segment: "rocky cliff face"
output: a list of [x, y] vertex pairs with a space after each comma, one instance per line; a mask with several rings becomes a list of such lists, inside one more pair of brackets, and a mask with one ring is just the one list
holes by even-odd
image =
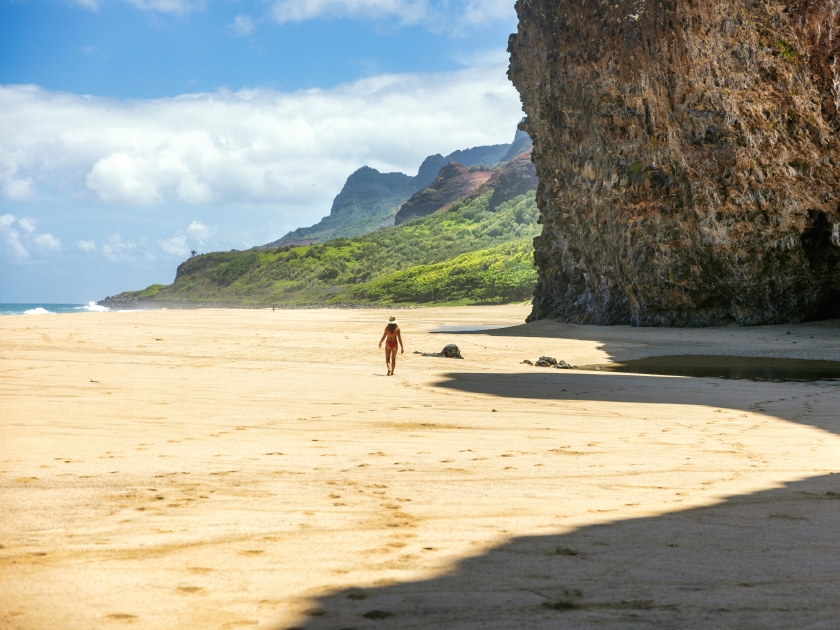
[[510, 40], [510, 76], [521, 95], [527, 117], [522, 126], [534, 140], [533, 156], [540, 182], [537, 198], [545, 231], [534, 241], [540, 276], [531, 319], [556, 318], [579, 323], [653, 325], [712, 325], [735, 321], [746, 325], [840, 317], [840, 0], [616, 0], [608, 4], [582, 0], [518, 0], [519, 30]]
[[528, 134], [518, 128], [514, 140], [506, 154], [501, 158], [500, 162], [507, 162], [525, 153], [530, 153], [533, 146], [532, 140]]
[[538, 187], [538, 181], [535, 168], [531, 160], [531, 153], [529, 149], [527, 152], [512, 160], [499, 171], [493, 174], [487, 182], [483, 184], [471, 195], [476, 197], [492, 190], [492, 194], [488, 202], [488, 210], [495, 211], [501, 204], [529, 191], [535, 191]]
[[273, 249], [281, 246], [300, 245], [324, 242], [333, 238], [359, 236], [393, 224], [395, 214], [400, 206], [414, 194], [430, 185], [437, 177], [441, 169], [451, 162], [457, 162], [468, 167], [481, 164], [492, 165], [500, 161], [503, 156], [511, 154], [516, 148], [520, 152], [528, 148], [529, 139], [524, 132], [517, 131], [513, 144], [486, 145], [455, 151], [445, 157], [439, 154], [427, 156], [420, 166], [417, 175], [413, 177], [398, 172], [382, 173], [375, 169], [363, 166], [348, 177], [342, 189], [334, 199], [330, 213], [316, 224], [308, 227], [301, 227], [288, 233], [279, 239], [258, 247], [258, 249]]
[[395, 225], [399, 225], [404, 222], [431, 214], [448, 206], [458, 199], [468, 196], [489, 180], [494, 173], [490, 171], [472, 171], [460, 164], [452, 162], [442, 168], [433, 182], [423, 189], [417, 192], [400, 207], [395, 216]]
[[334, 199], [330, 214], [313, 226], [299, 228], [288, 233], [279, 239], [262, 246], [261, 249], [273, 249], [280, 246], [303, 245], [315, 242], [322, 242], [332, 238], [354, 236], [369, 232], [391, 223], [394, 209], [410, 197], [416, 189], [413, 185], [415, 179], [400, 172], [382, 173], [365, 165], [349, 176], [343, 188]]

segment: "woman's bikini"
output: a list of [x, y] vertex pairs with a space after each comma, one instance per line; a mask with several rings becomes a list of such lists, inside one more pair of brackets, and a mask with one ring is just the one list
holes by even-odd
[[388, 333], [386, 330], [386, 347], [393, 349], [397, 349], [397, 336], [400, 328], [396, 328], [393, 333]]

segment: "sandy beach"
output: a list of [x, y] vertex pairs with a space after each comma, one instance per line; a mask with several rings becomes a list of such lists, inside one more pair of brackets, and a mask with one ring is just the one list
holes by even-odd
[[[0, 321], [0, 626], [8, 630], [122, 628], [448, 628], [837, 628], [840, 607], [840, 382], [779, 383], [540, 369], [520, 363], [546, 354], [581, 366], [667, 354], [723, 354], [786, 358], [840, 360], [840, 321], [752, 328], [676, 329], [573, 326], [544, 321], [523, 325], [529, 305], [397, 310], [406, 346], [394, 377], [387, 377], [379, 341], [387, 310], [223, 310], [119, 312], [3, 317]], [[465, 360], [423, 357], [449, 343], [458, 343]], [[506, 326], [464, 335], [457, 327]]]

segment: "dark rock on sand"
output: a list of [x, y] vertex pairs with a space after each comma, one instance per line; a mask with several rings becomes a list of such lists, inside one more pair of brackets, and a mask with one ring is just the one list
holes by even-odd
[[577, 369], [576, 366], [573, 366], [563, 360], [559, 361], [552, 357], [545, 356], [541, 356], [534, 365], [528, 360], [521, 362], [540, 367], [562, 369]]
[[447, 344], [440, 353], [422, 353], [423, 356], [438, 357], [461, 359], [463, 358], [457, 345], [453, 344]]

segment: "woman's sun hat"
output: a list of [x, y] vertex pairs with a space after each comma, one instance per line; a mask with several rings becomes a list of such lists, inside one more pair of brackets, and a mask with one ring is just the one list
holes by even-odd
[[391, 324], [396, 324], [396, 317], [394, 316], [390, 316], [388, 320], [388, 323]]

